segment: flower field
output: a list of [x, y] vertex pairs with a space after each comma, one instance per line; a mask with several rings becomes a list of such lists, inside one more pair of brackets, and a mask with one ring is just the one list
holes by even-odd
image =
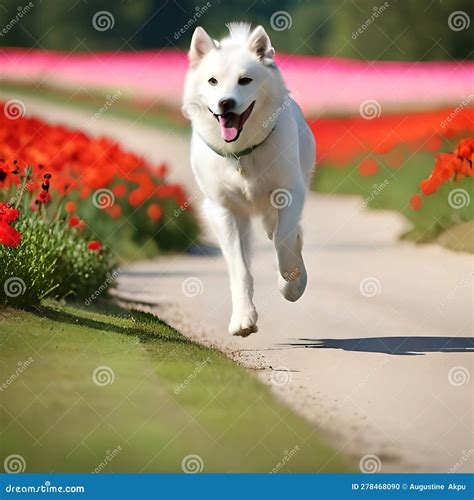
[[[357, 113], [362, 102], [375, 99], [382, 107], [383, 111], [409, 111], [459, 105], [464, 98], [472, 93], [473, 62], [386, 62], [360, 61], [320, 57], [277, 54], [276, 60], [284, 76], [288, 86], [296, 97], [306, 115], [339, 114]], [[133, 101], [158, 101], [162, 106], [180, 108], [185, 73], [187, 69], [187, 56], [183, 52], [171, 50], [109, 53], [105, 52], [74, 54], [49, 51], [3, 48], [0, 52], [0, 78], [9, 81], [25, 83], [39, 82], [57, 88], [68, 88], [76, 90], [81, 87], [106, 93], [118, 88]]]
[[18, 117], [12, 120], [4, 103], [0, 103], [3, 112], [0, 117], [0, 256], [2, 263], [0, 278], [5, 284], [12, 276], [16, 278], [12, 284], [20, 293], [4, 290], [6, 302], [18, 304], [31, 304], [51, 295], [62, 297], [69, 295], [84, 298], [107, 280], [122, 257], [142, 257], [144, 249], [152, 255], [161, 250], [182, 250], [192, 244], [197, 228], [189, 209], [181, 209], [187, 199], [182, 185], [167, 183], [167, 165], [151, 165], [142, 158], [124, 150], [117, 144], [106, 138], [93, 139], [82, 132], [51, 125], [37, 118]]

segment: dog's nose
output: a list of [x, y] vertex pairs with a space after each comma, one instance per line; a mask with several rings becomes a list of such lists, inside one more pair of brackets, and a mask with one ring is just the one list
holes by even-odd
[[224, 98], [219, 100], [218, 105], [222, 112], [226, 113], [232, 110], [236, 105], [236, 101], [232, 98]]

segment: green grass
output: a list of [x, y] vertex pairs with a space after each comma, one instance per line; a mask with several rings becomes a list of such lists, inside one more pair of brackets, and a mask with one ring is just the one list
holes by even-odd
[[[150, 314], [124, 310], [109, 304], [107, 310], [52, 304], [29, 312], [10, 309], [0, 310], [1, 373], [0, 416], [1, 464], [9, 455], [18, 454], [24, 458], [27, 472], [89, 472], [99, 468], [104, 472], [182, 472], [182, 459], [189, 455], [199, 455], [204, 465], [204, 472], [269, 472], [287, 457], [291, 458], [281, 467], [280, 472], [342, 472], [351, 470], [346, 460], [321, 442], [313, 427], [282, 404], [252, 375], [218, 352], [190, 342], [176, 331]], [[93, 380], [94, 370], [103, 366], [113, 371], [114, 382], [100, 387]]]
[[[445, 231], [451, 232], [451, 239], [456, 237], [456, 241], [445, 245], [460, 250], [472, 251], [472, 238], [463, 230], [461, 235], [450, 229], [458, 226], [465, 227], [465, 221], [472, 221], [472, 203], [460, 209], [453, 208], [448, 201], [449, 194], [454, 189], [463, 188], [473, 200], [473, 178], [466, 178], [459, 182], [448, 181], [439, 191], [432, 195], [423, 197], [423, 208], [419, 211], [413, 211], [410, 206], [410, 197], [418, 192], [420, 182], [429, 176], [434, 165], [434, 154], [426, 152], [419, 152], [414, 155], [405, 152], [406, 162], [399, 168], [388, 167], [383, 159], [375, 158], [380, 166], [377, 175], [364, 177], [358, 174], [356, 162], [344, 167], [326, 164], [317, 168], [313, 183], [313, 189], [321, 193], [348, 194], [357, 194], [363, 197], [369, 208], [394, 210], [404, 215], [412, 225], [411, 229], [401, 237], [420, 243], [434, 241], [444, 232], [443, 239], [449, 239]], [[452, 146], [445, 146], [443, 150], [449, 151]]]

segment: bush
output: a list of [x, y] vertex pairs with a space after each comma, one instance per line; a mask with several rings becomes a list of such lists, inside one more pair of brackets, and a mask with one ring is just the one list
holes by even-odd
[[119, 144], [105, 137], [94, 138], [82, 132], [59, 125], [51, 125], [38, 118], [20, 116], [13, 120], [8, 117], [7, 108], [0, 102], [5, 112], [0, 114], [0, 190], [5, 191], [19, 183], [11, 171], [17, 159], [21, 165], [31, 165], [32, 173], [30, 190], [39, 190], [45, 167], [53, 177], [51, 192], [54, 204], [67, 197], [73, 207], [70, 211], [86, 220], [92, 234], [99, 234], [120, 257], [129, 258], [146, 257], [158, 254], [160, 250], [185, 250], [196, 238], [198, 230], [195, 218], [189, 209], [189, 198], [181, 184], [169, 182], [168, 167], [164, 164], [153, 165], [140, 156], [124, 150]]
[[115, 265], [109, 249], [95, 240], [90, 241], [87, 228], [80, 221], [76, 224], [67, 221], [65, 216], [61, 216], [61, 209], [49, 204], [49, 174], [44, 176], [42, 191], [33, 203], [28, 202], [31, 196], [23, 195], [32, 169], [26, 171], [19, 194], [14, 197], [15, 202], [0, 203], [0, 294], [2, 301], [7, 304], [22, 307], [38, 304], [45, 297], [63, 298], [71, 296], [78, 298], [86, 298], [110, 281]]

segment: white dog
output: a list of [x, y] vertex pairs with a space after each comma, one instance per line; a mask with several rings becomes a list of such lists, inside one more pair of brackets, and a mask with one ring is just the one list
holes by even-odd
[[297, 301], [305, 291], [307, 276], [302, 256], [302, 236], [299, 224], [307, 186], [315, 163], [315, 141], [301, 110], [289, 94], [273, 58], [274, 52], [269, 37], [261, 25], [250, 31], [250, 25], [245, 23], [229, 23], [230, 36], [218, 42], [210, 38], [203, 28], [197, 27], [193, 35], [189, 55], [189, 66], [185, 86], [183, 111], [192, 122], [191, 164], [197, 182], [205, 197], [204, 210], [217, 236], [228, 266], [233, 310], [228, 331], [234, 335], [246, 336], [257, 331], [257, 312], [253, 302], [253, 280], [250, 270], [249, 240], [250, 236], [250, 216], [259, 216], [269, 237], [274, 241], [279, 267], [278, 288], [288, 301]]

